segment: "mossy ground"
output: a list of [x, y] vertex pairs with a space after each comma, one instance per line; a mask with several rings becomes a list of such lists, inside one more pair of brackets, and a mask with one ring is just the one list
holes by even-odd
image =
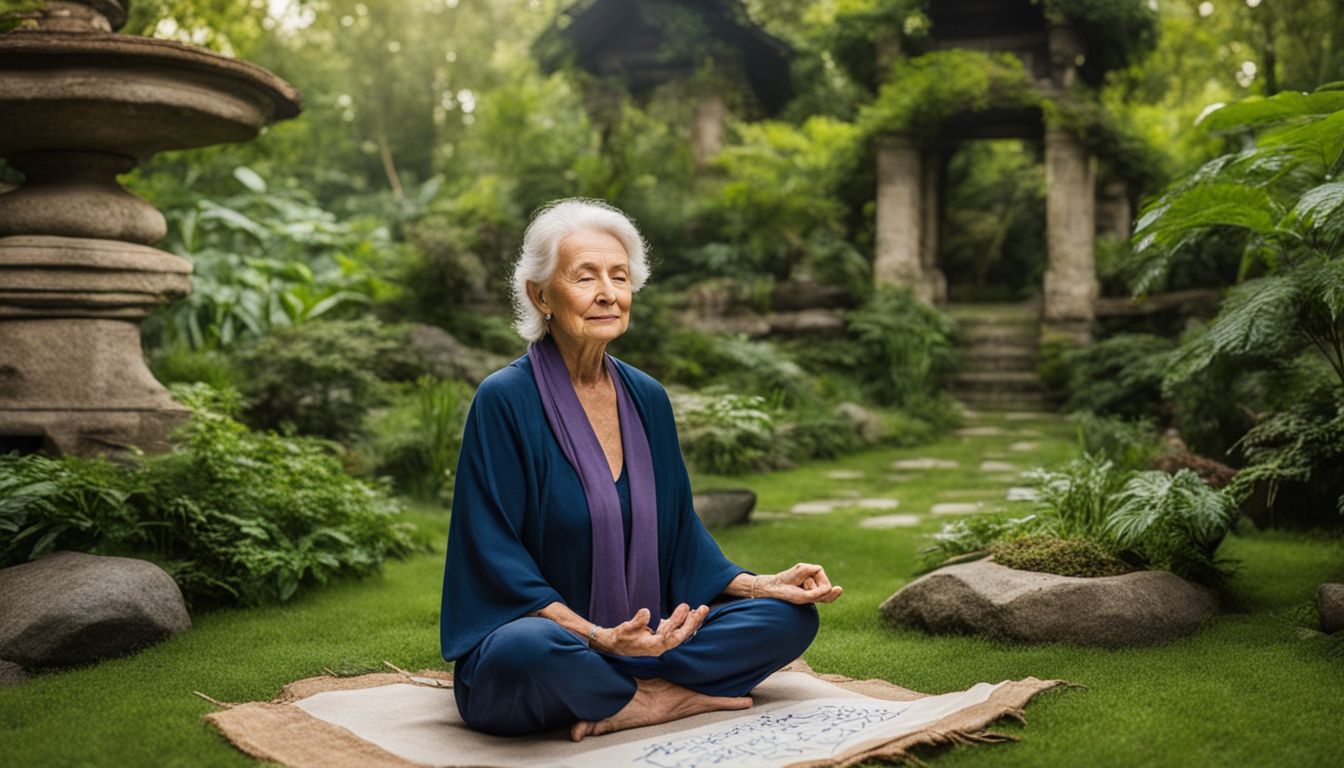
[[[883, 627], [876, 607], [916, 572], [920, 539], [947, 518], [928, 513], [934, 504], [982, 502], [1002, 506], [1012, 473], [979, 469], [984, 460], [1028, 465], [1063, 460], [1074, 452], [1071, 430], [1066, 422], [1009, 420], [999, 417], [971, 422], [973, 427], [996, 427], [1001, 434], [953, 436], [934, 445], [911, 449], [879, 450], [784, 472], [739, 478], [701, 477], [696, 485], [748, 485], [760, 494], [756, 523], [715, 533], [730, 558], [754, 570], [777, 570], [800, 560], [822, 563], [846, 592], [837, 603], [822, 608], [822, 630], [805, 657], [816, 670], [885, 679], [916, 690], [941, 693], [979, 682], [1031, 676], [1065, 679], [1088, 687], [1044, 694], [1027, 707], [1028, 727], [1005, 722], [997, 729], [1021, 737], [1020, 743], [941, 750], [935, 757], [941, 766], [1336, 765], [1344, 748], [1339, 718], [1344, 692], [1344, 640], [1300, 631], [1316, 621], [1312, 600], [1318, 583], [1344, 580], [1344, 545], [1337, 539], [1285, 534], [1243, 534], [1229, 537], [1219, 554], [1242, 563], [1227, 587], [1227, 609], [1197, 634], [1163, 647], [1112, 651], [1061, 646], [1010, 646], [970, 637], [935, 637]], [[138, 654], [80, 669], [40, 674], [18, 687], [0, 688], [0, 766], [219, 766], [252, 764], [199, 718], [214, 707], [191, 693], [198, 690], [223, 701], [269, 700], [285, 682], [330, 670], [350, 674], [380, 669], [384, 660], [409, 669], [440, 666], [436, 636], [443, 556], [439, 552], [389, 564], [383, 576], [337, 584], [282, 606], [201, 614], [190, 632]], [[818, 515], [788, 514], [797, 501], [849, 498], [899, 498], [898, 510], [849, 508]], [[910, 528], [860, 528], [861, 518], [894, 512], [918, 514], [921, 522]], [[892, 461], [917, 457], [959, 461], [956, 469], [893, 469]], [[448, 520], [442, 511], [420, 510], [413, 518], [442, 535]], [[864, 473], [860, 478], [834, 479], [835, 470]]]

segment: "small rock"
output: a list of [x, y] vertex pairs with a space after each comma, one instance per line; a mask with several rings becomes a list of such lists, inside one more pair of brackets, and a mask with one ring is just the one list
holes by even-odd
[[1029, 487], [1013, 487], [1008, 489], [1006, 497], [1006, 501], [1027, 502], [1039, 500], [1039, 493], [1035, 488]]
[[1029, 441], [1020, 441], [1012, 443], [1009, 447], [1009, 450], [1015, 452], [1031, 452], [1037, 450], [1039, 446], [1038, 443]]
[[188, 629], [191, 623], [178, 586], [166, 572], [149, 561], [127, 558], [97, 556], [74, 552], [57, 552], [28, 563], [0, 570], [0, 656], [28, 667], [70, 666], [124, 654], [148, 646]]
[[1344, 630], [1344, 584], [1338, 583], [1325, 583], [1318, 586], [1317, 597], [1317, 603], [1321, 618], [1322, 628], [1324, 632], [1332, 634]]
[[976, 633], [1019, 642], [1063, 642], [1112, 648], [1160, 644], [1191, 633], [1216, 612], [1216, 600], [1210, 592], [1164, 571], [1142, 571], [1112, 577], [1080, 578], [1010, 569], [988, 560], [943, 567], [908, 584], [883, 603], [879, 612], [892, 625], [919, 628], [934, 633]]
[[982, 507], [981, 503], [967, 503], [951, 502], [934, 504], [930, 509], [930, 513], [936, 515], [950, 515], [969, 514], [981, 511]]
[[864, 509], [894, 509], [898, 508], [900, 503], [898, 499], [890, 498], [863, 498], [856, 503], [858, 507]]
[[692, 501], [694, 508], [704, 525], [709, 528], [743, 524], [747, 523], [757, 500], [756, 494], [748, 489], [726, 489], [694, 493]]
[[433, 325], [413, 324], [409, 329], [407, 338], [409, 345], [421, 359], [428, 370], [439, 378], [461, 379], [477, 385], [487, 376], [510, 363], [510, 358], [483, 350], [467, 346], [443, 329]]
[[952, 460], [948, 460], [922, 457], [922, 458], [895, 460], [892, 465], [895, 469], [914, 469], [918, 470], [937, 469], [951, 469], [959, 467], [959, 462]]
[[909, 514], [892, 514], [864, 518], [859, 522], [860, 527], [876, 529], [917, 526], [920, 522], [919, 515]]
[[794, 514], [826, 514], [834, 511], [837, 506], [843, 503], [835, 501], [813, 501], [809, 502], [803, 502], [795, 504], [790, 510]]
[[989, 472], [1007, 472], [1014, 471], [1018, 468], [1014, 464], [1002, 461], [987, 460], [982, 462], [979, 467], [980, 471]]
[[830, 479], [837, 480], [854, 480], [861, 479], [865, 476], [864, 472], [856, 470], [832, 470], [826, 472], [825, 476]]
[[886, 481], [893, 483], [904, 483], [916, 479], [916, 475], [894, 473], [886, 475]]
[[986, 475], [985, 479], [994, 482], [1012, 485], [1020, 481], [1020, 475], [1015, 472], [1010, 473], [995, 473]]
[[[836, 491], [836, 495], [844, 497], [849, 500], [856, 499], [862, 496], [862, 492], [855, 489], [844, 489]], [[847, 505], [853, 505], [849, 502], [846, 502]]]
[[834, 410], [835, 415], [845, 419], [854, 425], [864, 442], [871, 445], [881, 441], [888, 436], [890, 430], [879, 414], [853, 402], [845, 402], [837, 405]]
[[27, 679], [27, 675], [21, 666], [12, 662], [0, 660], [0, 687], [15, 685], [22, 683]]

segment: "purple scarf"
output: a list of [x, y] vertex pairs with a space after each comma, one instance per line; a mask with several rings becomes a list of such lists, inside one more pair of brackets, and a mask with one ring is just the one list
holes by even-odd
[[661, 617], [655, 482], [649, 443], [640, 417], [610, 355], [604, 355], [605, 366], [615, 389], [632, 510], [630, 552], [626, 552], [620, 500], [604, 451], [575, 392], [566, 365], [553, 339], [549, 335], [529, 346], [528, 352], [545, 415], [568, 461], [579, 475], [588, 503], [592, 536], [591, 594], [588, 619], [600, 626], [610, 627], [629, 620], [640, 607], [650, 609], [650, 626], [656, 627]]

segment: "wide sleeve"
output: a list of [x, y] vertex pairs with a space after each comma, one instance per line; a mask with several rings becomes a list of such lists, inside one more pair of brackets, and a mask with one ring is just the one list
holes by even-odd
[[709, 603], [719, 596], [735, 576], [748, 571], [734, 563], [725, 556], [694, 510], [691, 483], [680, 447], [671, 404], [665, 390], [659, 385], [655, 397], [651, 398], [657, 432], [649, 437], [652, 443], [655, 439], [662, 444], [662, 459], [670, 466], [671, 502], [675, 511], [676, 524], [671, 566], [668, 570], [668, 594], [670, 606], [684, 602], [693, 607]]
[[443, 585], [441, 616], [441, 648], [443, 659], [451, 661], [463, 656], [496, 628], [554, 602], [565, 602], [543, 577], [536, 560], [524, 543], [523, 532], [529, 509], [536, 510], [536, 499], [529, 500], [527, 463], [530, 459], [515, 410], [509, 406], [507, 387], [497, 387], [487, 380], [477, 392], [466, 422], [455, 482]]

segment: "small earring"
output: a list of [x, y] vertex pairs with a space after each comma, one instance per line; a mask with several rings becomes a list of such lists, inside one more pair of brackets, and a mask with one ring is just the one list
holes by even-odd
[[546, 322], [550, 322], [552, 318], [552, 314], [551, 313], [547, 313], [544, 317], [544, 318]]

